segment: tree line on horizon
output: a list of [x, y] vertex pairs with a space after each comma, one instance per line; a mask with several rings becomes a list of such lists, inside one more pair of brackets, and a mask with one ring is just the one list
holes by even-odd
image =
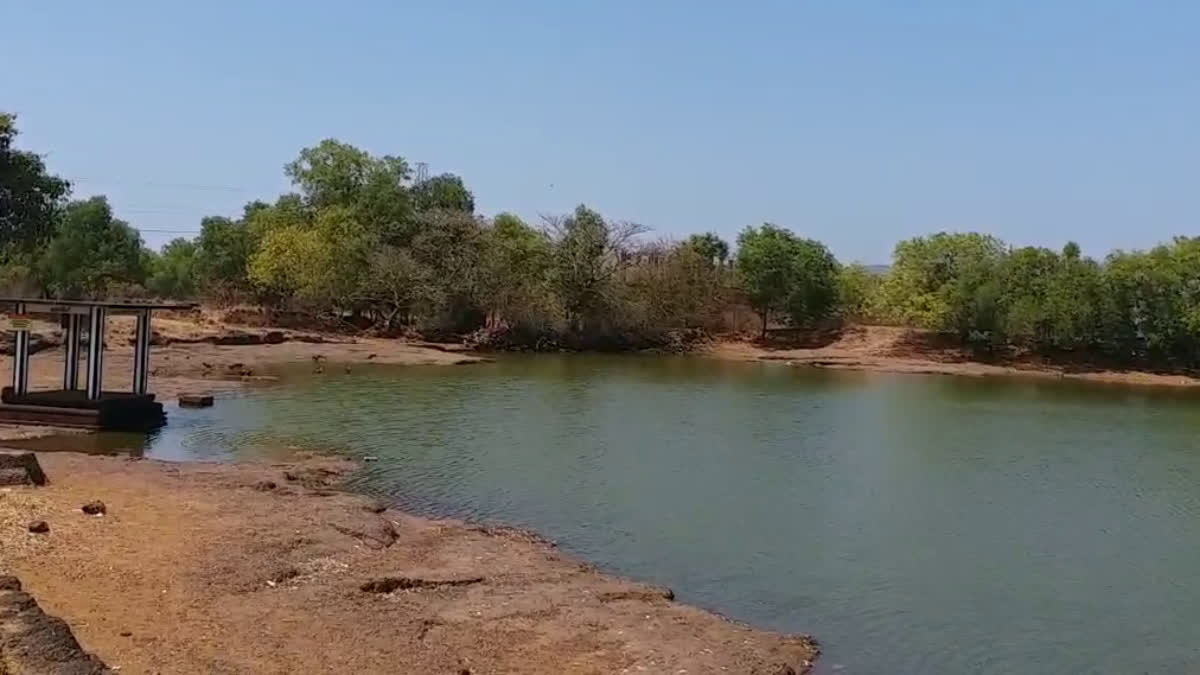
[[705, 335], [746, 331], [765, 335], [768, 327], [827, 328], [850, 322], [902, 325], [937, 331], [979, 351], [1026, 350], [1047, 354], [1176, 367], [1200, 366], [1200, 238], [1180, 237], [1146, 251], [1115, 251], [1099, 261], [1083, 256], [1074, 242], [1057, 251], [1039, 247], [1013, 247], [982, 233], [941, 233], [900, 241], [884, 275], [859, 264], [840, 264], [824, 244], [770, 223], [744, 228], [732, 246], [710, 231], [675, 241], [647, 238], [647, 229], [635, 223], [610, 220], [585, 205], [533, 225], [508, 212], [488, 217], [476, 213], [473, 195], [460, 177], [448, 173], [417, 182], [401, 156], [377, 156], [330, 138], [304, 150], [284, 168], [295, 189], [270, 201], [250, 201], [238, 217], [205, 216], [196, 238], [177, 238], [154, 252], [145, 247], [137, 230], [116, 217], [104, 196], [72, 200], [69, 182], [49, 173], [39, 155], [16, 148], [15, 116], [0, 113], [0, 282], [10, 291], [49, 297], [125, 296], [199, 300], [219, 304], [253, 303], [277, 312], [389, 334], [463, 335], [480, 345], [501, 348], [571, 348], [616, 349], [680, 346]]

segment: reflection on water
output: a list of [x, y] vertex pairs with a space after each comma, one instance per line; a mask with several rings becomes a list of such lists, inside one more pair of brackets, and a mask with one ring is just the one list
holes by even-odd
[[[1191, 392], [1132, 389], [1067, 382], [880, 375], [803, 370], [776, 364], [728, 364], [682, 358], [519, 357], [463, 368], [378, 368], [349, 375], [297, 373], [287, 384], [220, 400], [212, 410], [170, 410], [170, 425], [140, 446], [149, 457], [216, 459], [258, 455], [291, 445], [380, 457], [354, 476], [353, 486], [428, 513], [496, 520], [532, 527], [560, 541], [564, 548], [614, 570], [675, 588], [681, 598], [772, 629], [813, 632], [825, 645], [824, 673], [1200, 673], [1200, 398]], [[137, 443], [102, 438], [101, 447]]]

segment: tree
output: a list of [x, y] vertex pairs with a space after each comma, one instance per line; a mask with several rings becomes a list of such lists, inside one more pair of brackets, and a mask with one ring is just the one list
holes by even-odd
[[704, 260], [716, 265], [724, 266], [729, 256], [729, 244], [712, 232], [707, 232], [703, 234], [692, 234], [685, 241], [683, 245], [693, 250]]
[[246, 288], [248, 264], [254, 245], [248, 226], [244, 220], [235, 221], [225, 217], [212, 216], [201, 219], [201, 232], [196, 241], [194, 266], [200, 287], [211, 295], [215, 295]]
[[196, 279], [195, 266], [197, 246], [195, 242], [182, 238], [176, 238], [164, 246], [160, 254], [150, 258], [148, 275], [146, 285], [149, 290], [164, 298], [183, 299], [194, 297], [196, 290]]
[[320, 245], [315, 231], [300, 224], [281, 224], [265, 232], [249, 264], [248, 278], [262, 294], [285, 301], [301, 294], [303, 289], [311, 283], [310, 266], [319, 255], [318, 249]]
[[417, 211], [426, 211], [439, 209], [464, 212], [469, 214], [474, 213], [475, 204], [473, 195], [466, 187], [461, 177], [448, 173], [432, 177], [413, 186], [410, 191]]
[[1102, 271], [1101, 291], [1100, 332], [1109, 350], [1123, 360], [1138, 359], [1160, 362], [1181, 362], [1190, 366], [1200, 362], [1200, 299], [1200, 238], [1176, 237], [1170, 244], [1157, 246], [1149, 251], [1115, 252], [1109, 255]]
[[1102, 338], [1103, 295], [1101, 266], [1094, 260], [1081, 256], [1078, 245], [1071, 241], [1064, 247], [1046, 300], [1051, 326], [1051, 346], [1058, 349], [1075, 349], [1100, 347]]
[[739, 281], [751, 305], [761, 317], [761, 335], [765, 337], [770, 318], [773, 314], [786, 313], [794, 325], [806, 325], [829, 316], [836, 304], [838, 264], [828, 249], [818, 242], [797, 237], [789, 230], [767, 223], [758, 228], [748, 227], [739, 234], [736, 269]]
[[547, 297], [550, 292], [548, 278], [552, 257], [551, 242], [544, 232], [533, 229], [518, 217], [507, 213], [501, 213], [494, 218], [488, 231], [485, 253], [486, 278], [490, 280], [488, 304], [494, 319], [502, 318], [511, 322], [530, 321], [533, 313], [545, 314], [548, 304]]
[[1001, 290], [998, 297], [1000, 316], [996, 328], [995, 342], [1011, 342], [1024, 345], [1048, 345], [1051, 341], [1053, 322], [1049, 305], [1049, 299], [1060, 263], [1057, 253], [1045, 248], [1026, 247], [1010, 251], [997, 266], [996, 275]]
[[398, 323], [411, 324], [413, 312], [419, 310], [428, 313], [435, 307], [438, 297], [432, 271], [415, 260], [410, 250], [406, 248], [385, 244], [371, 251], [366, 274], [364, 292], [371, 300], [379, 312], [383, 330], [390, 333]]
[[564, 307], [569, 330], [579, 334], [587, 331], [589, 324], [596, 325], [610, 296], [612, 282], [629, 253], [628, 247], [634, 238], [646, 230], [635, 223], [609, 223], [598, 213], [581, 204], [570, 216], [547, 219], [547, 226], [553, 242], [552, 270], [551, 275], [555, 289]]
[[800, 238], [796, 240], [793, 256], [794, 287], [786, 305], [791, 324], [795, 326], [809, 326], [829, 317], [836, 308], [838, 288], [837, 284], [840, 268], [832, 253], [821, 243], [811, 239]]
[[315, 211], [334, 206], [352, 209], [354, 219], [375, 234], [405, 244], [413, 234], [411, 230], [413, 213], [411, 198], [405, 185], [410, 176], [408, 164], [402, 157], [386, 155], [377, 158], [351, 145], [327, 138], [316, 146], [303, 149], [298, 158], [285, 166], [285, 172], [300, 189], [304, 206]]
[[435, 329], [462, 332], [473, 330], [483, 325], [486, 319], [486, 302], [494, 280], [486, 275], [484, 266], [487, 235], [479, 219], [464, 212], [438, 210], [419, 214], [420, 228], [410, 247], [416, 261], [430, 272], [439, 306], [433, 317]]
[[715, 260], [686, 242], [678, 245], [654, 243], [641, 247], [633, 257], [635, 261], [622, 275], [627, 290], [625, 296], [627, 303], [622, 313], [633, 315], [642, 325], [636, 326], [638, 334], [653, 339], [670, 331], [693, 329], [715, 330], [719, 328], [726, 305], [727, 288], [724, 269], [714, 264]]
[[843, 317], [851, 320], [862, 321], [873, 319], [876, 313], [877, 296], [881, 282], [881, 278], [864, 265], [858, 263], [842, 266], [838, 276], [838, 306]]
[[30, 252], [44, 244], [53, 233], [57, 217], [70, 188], [68, 182], [58, 177], [48, 174], [41, 158], [32, 152], [18, 150], [13, 146], [17, 135], [16, 116], [0, 112], [0, 262], [7, 262], [12, 256]]
[[349, 206], [357, 203], [373, 172], [378, 169], [378, 162], [368, 153], [348, 144], [332, 139], [325, 139], [315, 146], [302, 149], [297, 159], [285, 165], [285, 173], [301, 190], [307, 204], [316, 209], [332, 206]]
[[139, 233], [123, 221], [115, 219], [106, 198], [94, 197], [87, 200], [72, 202], [67, 206], [54, 235], [38, 263], [39, 274], [46, 289], [55, 297], [102, 297], [113, 283], [140, 284], [145, 281], [147, 257]]
[[987, 285], [995, 279], [995, 267], [1006, 253], [1003, 243], [991, 236], [974, 233], [959, 234], [941, 232], [928, 237], [919, 237], [900, 242], [895, 249], [892, 266], [883, 284], [882, 293], [892, 321], [937, 330], [955, 331], [965, 338], [972, 330], [989, 330], [995, 306], [995, 288]]
[[354, 309], [363, 298], [362, 291], [368, 270], [370, 254], [377, 242], [355, 217], [353, 209], [346, 207], [330, 207], [319, 210], [312, 224], [300, 223], [277, 226], [266, 233], [260, 246], [250, 261], [249, 269], [250, 279], [265, 292], [286, 297], [293, 296], [319, 310], [338, 313], [347, 308]]

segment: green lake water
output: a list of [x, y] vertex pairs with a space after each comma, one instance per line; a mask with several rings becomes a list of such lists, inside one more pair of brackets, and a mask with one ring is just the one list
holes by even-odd
[[289, 444], [378, 457], [353, 478], [353, 486], [419, 512], [525, 525], [556, 539], [564, 550], [616, 572], [674, 588], [678, 598], [766, 628], [815, 634], [825, 648], [818, 673], [871, 674], [1200, 673], [1200, 397], [1193, 393], [1060, 382], [845, 373], [684, 358], [547, 356], [462, 367], [358, 367], [352, 375], [295, 373], [281, 384], [222, 399], [209, 411], [170, 410], [170, 426], [142, 443], [115, 435], [98, 440], [110, 446], [133, 444], [150, 456], [178, 459], [237, 458]]

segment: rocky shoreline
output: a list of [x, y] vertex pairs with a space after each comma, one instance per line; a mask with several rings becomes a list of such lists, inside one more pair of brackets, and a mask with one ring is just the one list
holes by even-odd
[[84, 651], [75, 638], [66, 622], [46, 614], [33, 597], [24, 591], [18, 578], [8, 575], [0, 575], [0, 673], [7, 675], [112, 675], [113, 671], [94, 656]]
[[[807, 673], [819, 651], [811, 637], [760, 631], [674, 601], [674, 592], [610, 576], [558, 552], [551, 543], [522, 530], [416, 517], [337, 487], [354, 465], [315, 457], [274, 464], [173, 463], [64, 453], [38, 453], [49, 482], [43, 487], [23, 486], [0, 489], [0, 570], [20, 576], [26, 590], [68, 623], [85, 649], [123, 673], [292, 673], [296, 672], [417, 673], [734, 673], [783, 675]], [[98, 498], [107, 506], [102, 514], [87, 515], [80, 506]], [[26, 529], [32, 519], [46, 520], [49, 532], [36, 534]]]

